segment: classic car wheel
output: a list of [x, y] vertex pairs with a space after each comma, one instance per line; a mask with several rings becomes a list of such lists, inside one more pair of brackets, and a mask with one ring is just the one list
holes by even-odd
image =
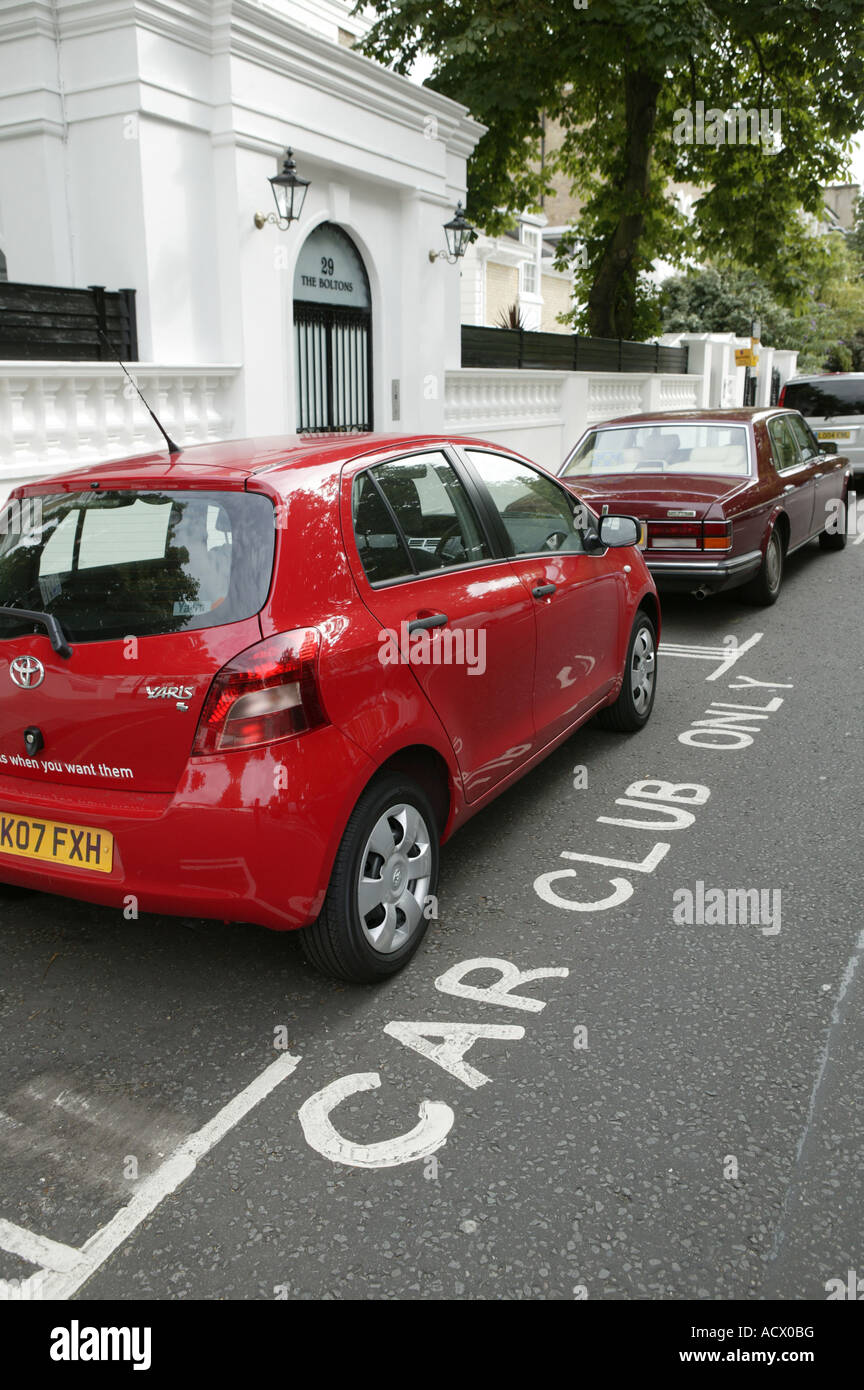
[[829, 531], [827, 528], [820, 533], [819, 542], [821, 549], [829, 551], [835, 551], [844, 549], [847, 543], [848, 507], [847, 495], [843, 496], [842, 507], [835, 520], [836, 530]]
[[775, 603], [779, 594], [783, 577], [785, 554], [785, 543], [776, 525], [770, 533], [760, 569], [757, 575], [742, 591], [745, 597], [762, 606], [769, 606]]
[[397, 973], [418, 950], [429, 923], [424, 908], [437, 887], [439, 834], [434, 810], [422, 787], [402, 775], [383, 773], [368, 786], [353, 810], [337, 853], [323, 909], [317, 921], [302, 932], [302, 944], [310, 962], [326, 974], [355, 983], [370, 983]]
[[647, 614], [639, 612], [633, 627], [628, 648], [622, 687], [615, 703], [598, 712], [597, 721], [602, 727], [621, 732], [636, 732], [646, 724], [650, 716], [656, 691], [657, 658], [656, 653], [656, 634], [654, 626]]

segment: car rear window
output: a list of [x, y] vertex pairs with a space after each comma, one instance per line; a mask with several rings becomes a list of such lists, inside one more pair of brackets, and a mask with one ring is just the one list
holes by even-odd
[[748, 476], [749, 462], [746, 426], [675, 423], [611, 428], [592, 431], [576, 448], [563, 467], [562, 476], [594, 476], [599, 474], [650, 473], [693, 473], [724, 476]]
[[864, 414], [864, 379], [847, 379], [829, 376], [817, 380], [787, 384], [783, 398], [783, 406], [797, 410], [806, 418], [827, 418], [838, 416]]
[[[250, 617], [261, 609], [270, 587], [275, 539], [275, 511], [266, 496], [237, 492], [110, 490], [28, 497], [25, 505], [12, 502], [0, 518], [0, 605], [40, 611], [56, 616], [71, 643], [173, 633], [224, 625]], [[31, 622], [0, 614], [0, 639], [35, 631]]]

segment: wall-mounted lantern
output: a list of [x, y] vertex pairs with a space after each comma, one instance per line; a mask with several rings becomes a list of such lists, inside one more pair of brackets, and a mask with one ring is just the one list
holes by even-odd
[[254, 225], [261, 230], [268, 222], [276, 225], [281, 230], [287, 230], [292, 222], [298, 220], [301, 215], [310, 180], [298, 177], [292, 149], [288, 147], [281, 172], [268, 180], [272, 189], [277, 212], [266, 214], [258, 212], [254, 214]]
[[478, 236], [478, 232], [467, 220], [462, 202], [458, 201], [454, 218], [443, 225], [447, 244], [447, 251], [429, 251], [429, 260], [434, 263], [438, 258], [445, 258], [450, 265], [462, 258], [470, 245]]

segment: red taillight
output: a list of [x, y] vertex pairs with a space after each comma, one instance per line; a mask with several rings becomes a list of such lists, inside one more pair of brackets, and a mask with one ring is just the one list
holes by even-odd
[[728, 521], [718, 522], [705, 522], [703, 527], [704, 533], [703, 545], [704, 549], [719, 550], [727, 550], [732, 548], [732, 524]]
[[778, 407], [783, 406], [786, 392], [786, 386], [784, 385], [781, 389], [778, 399], [777, 403]]
[[327, 722], [318, 690], [317, 664], [320, 636], [316, 629], [301, 629], [270, 637], [239, 653], [214, 678], [203, 707], [192, 750], [194, 756], [258, 746], [300, 734]]

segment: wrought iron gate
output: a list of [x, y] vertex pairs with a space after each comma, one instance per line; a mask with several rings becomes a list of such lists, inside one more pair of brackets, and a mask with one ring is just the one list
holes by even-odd
[[294, 301], [298, 432], [321, 433], [339, 431], [369, 431], [373, 428], [371, 314], [369, 310]]

